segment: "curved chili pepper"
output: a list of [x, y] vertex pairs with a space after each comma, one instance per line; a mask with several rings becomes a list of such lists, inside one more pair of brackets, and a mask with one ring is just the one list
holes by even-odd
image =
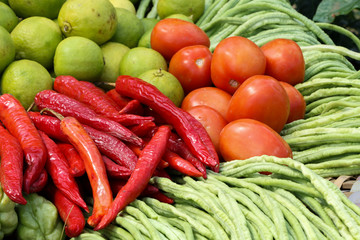
[[[126, 181], [125, 180], [117, 179], [110, 179], [110, 185], [114, 196], [114, 198], [117, 194], [126, 183]], [[144, 197], [149, 196], [152, 194], [159, 192], [160, 190], [156, 187], [150, 184], [147, 184], [146, 188], [144, 189], [140, 195], [140, 196]]]
[[69, 166], [69, 170], [72, 176], [77, 177], [82, 176], [85, 172], [85, 166], [83, 161], [77, 151], [71, 144], [67, 143], [57, 143], [57, 145], [60, 150], [63, 154]]
[[148, 143], [144, 148], [137, 162], [135, 169], [131, 175], [129, 179], [123, 188], [119, 191], [114, 200], [109, 210], [102, 218], [100, 222], [96, 226], [93, 230], [98, 230], [104, 228], [114, 220], [119, 212], [128, 205], [128, 204], [136, 199], [146, 187], [156, 168], [160, 160], [166, 149], [166, 144], [168, 140], [170, 132], [170, 126], [160, 126], [158, 130]]
[[125, 126], [131, 126], [144, 123], [150, 122], [154, 121], [154, 117], [150, 116], [142, 116], [134, 114], [121, 114], [116, 121]]
[[154, 198], [160, 201], [161, 202], [171, 204], [175, 203], [173, 202], [175, 201], [171, 198], [167, 196], [160, 191], [157, 192], [149, 195], [149, 197], [150, 197]]
[[153, 129], [157, 126], [156, 125], [153, 121], [149, 122], [146, 122], [130, 127], [130, 130], [135, 134], [140, 137], [144, 137], [148, 135], [151, 131]]
[[132, 114], [143, 115], [144, 111], [143, 107], [139, 101], [135, 99], [134, 99], [132, 100], [131, 100], [121, 109], [119, 113], [124, 114]]
[[24, 152], [25, 160], [27, 165], [25, 170], [23, 179], [24, 181], [23, 186], [25, 192], [29, 193], [30, 186], [39, 178], [41, 172], [44, 168], [46, 162], [47, 156], [46, 149], [38, 132], [28, 115], [26, 111], [19, 101], [10, 94], [4, 94], [0, 96], [0, 120], [4, 125], [9, 132], [19, 141], [22, 148]]
[[73, 202], [80, 207], [87, 211], [89, 210], [84, 200], [82, 199], [78, 185], [74, 178], [71, 174], [65, 157], [55, 142], [51, 139], [43, 132], [39, 131], [47, 149], [48, 155], [48, 159], [45, 166], [47, 171], [51, 177], [56, 187], [67, 197]]
[[26, 199], [22, 196], [23, 174], [23, 151], [20, 144], [18, 140], [14, 137], [0, 124], [0, 165], [0, 178], [1, 186], [6, 194], [12, 201], [23, 205], [27, 203]]
[[112, 89], [106, 92], [107, 97], [108, 96], [115, 102], [120, 109], [120, 110], [124, 108], [131, 100], [131, 99], [123, 97], [118, 93], [117, 93], [115, 89]]
[[34, 193], [42, 191], [48, 182], [48, 174], [44, 167], [44, 169], [41, 172], [39, 177], [30, 187], [29, 191], [30, 193]]
[[[129, 148], [133, 151], [135, 155], [139, 157], [141, 153], [142, 150], [143, 149], [138, 146], [136, 146], [129, 144]], [[169, 165], [169, 163], [165, 161], [162, 159], [161, 159], [157, 167], [159, 169], [163, 169], [168, 167]]]
[[98, 114], [93, 110], [86, 105], [78, 101], [63, 94], [56, 92], [52, 90], [44, 90], [36, 94], [35, 99], [35, 104], [41, 109], [45, 108], [49, 108], [65, 116], [69, 116], [74, 117], [80, 122], [88, 125], [99, 130], [106, 132], [122, 140], [133, 143], [133, 144], [142, 146], [143, 144], [142, 139], [135, 135], [128, 129], [119, 123]]
[[184, 141], [194, 155], [201, 161], [208, 166], [212, 167], [216, 167], [220, 164], [217, 158], [216, 160], [208, 150], [198, 133], [194, 128], [193, 124], [189, 122], [188, 118], [182, 109], [177, 107], [171, 100], [158, 90], [155, 86], [140, 79], [130, 76], [122, 75], [117, 78], [115, 90], [122, 95], [127, 96], [138, 100], [142, 103], [148, 106], [155, 111], [161, 116], [170, 124], [171, 124], [179, 135]]
[[112, 203], [113, 199], [112, 194], [106, 172], [106, 168], [101, 155], [99, 151], [94, 142], [80, 123], [76, 118], [72, 117], [66, 117], [61, 120], [61, 129], [68, 138], [71, 143], [77, 150], [83, 160], [84, 160], [86, 172], [88, 176], [93, 193], [94, 205], [92, 214], [87, 221], [90, 226], [95, 226], [99, 223], [101, 219], [108, 211]]
[[193, 177], [200, 177], [204, 175], [198, 170], [188, 161], [182, 158], [177, 154], [167, 149], [163, 157], [164, 160], [169, 163], [169, 167], [178, 171], [186, 175]]
[[121, 166], [117, 164], [107, 157], [103, 155], [102, 157], [104, 162], [107, 173], [109, 177], [117, 178], [128, 179], [131, 174], [132, 171], [129, 169], [123, 166]]

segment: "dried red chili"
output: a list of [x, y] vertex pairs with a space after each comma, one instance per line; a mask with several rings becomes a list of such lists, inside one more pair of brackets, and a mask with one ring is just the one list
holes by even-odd
[[67, 143], [57, 143], [57, 145], [60, 150], [63, 154], [69, 166], [69, 170], [71, 175], [75, 177], [77, 177], [82, 176], [85, 172], [85, 166], [83, 161], [77, 151], [71, 144]]

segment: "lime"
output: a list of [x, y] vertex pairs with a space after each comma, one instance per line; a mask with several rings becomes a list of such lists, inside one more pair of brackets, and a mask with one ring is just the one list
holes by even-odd
[[151, 37], [152, 29], [150, 29], [143, 34], [138, 42], [138, 47], [142, 47], [151, 48]]
[[14, 61], [15, 57], [15, 46], [12, 39], [10, 34], [4, 27], [0, 26], [0, 51], [1, 55], [0, 60], [0, 75], [6, 67], [12, 62]]
[[40, 91], [47, 89], [52, 89], [53, 81], [51, 77], [49, 72], [40, 64], [31, 60], [23, 59], [16, 61], [12, 62], [5, 70], [2, 76], [1, 83], [1, 89], [3, 94], [6, 93], [12, 94], [14, 97], [18, 99], [25, 108], [29, 107], [33, 101], [36, 94]]
[[193, 23], [194, 23], [191, 16], [187, 16], [183, 14], [177, 13], [179, 14], [172, 14], [164, 18], [175, 18], [187, 21]]
[[89, 39], [82, 37], [76, 36], [68, 37], [61, 41], [56, 49], [54, 59], [54, 69], [56, 76], [63, 75], [70, 75], [80, 80], [89, 81], [93, 81], [97, 80], [100, 76], [102, 72], [104, 65], [103, 57], [101, 49], [95, 42]]
[[142, 36], [143, 32], [143, 27], [139, 18], [133, 13], [125, 9], [120, 8], [116, 8], [117, 22], [117, 26], [116, 31], [112, 38], [111, 37], [111, 41], [121, 43], [129, 47], [130, 48], [136, 47], [141, 36]]
[[0, 2], [2, 2], [8, 5], [8, 0], [0, 0]]
[[205, 6], [205, 0], [184, 0], [180, 1], [176, 0], [159, 0], [157, 7], [157, 11], [160, 18], [162, 19], [172, 14], [183, 14], [192, 18], [193, 22], [196, 22], [200, 17], [203, 14]]
[[58, 14], [60, 9], [66, 0], [8, 0], [10, 6], [14, 11], [18, 17], [25, 18], [33, 16], [41, 16], [46, 17], [52, 19], [56, 18]]
[[155, 69], [160, 69], [167, 70], [167, 63], [163, 56], [158, 52], [150, 48], [140, 47], [136, 47], [129, 50], [123, 57], [120, 64], [120, 75], [129, 75], [135, 77], [139, 76], [139, 75], [148, 70]]
[[158, 89], [172, 101], [175, 105], [179, 107], [184, 97], [184, 92], [180, 82], [178, 80], [175, 76], [168, 72], [164, 70], [158, 69], [153, 69], [145, 72], [139, 75], [138, 78], [139, 78], [153, 85]]
[[141, 18], [140, 20], [143, 26], [144, 32], [148, 31], [149, 29], [153, 29], [156, 24], [160, 20], [153, 18]]
[[115, 82], [117, 78], [120, 74], [119, 70], [122, 57], [124, 56], [126, 52], [130, 50], [128, 47], [120, 43], [110, 42], [108, 42], [101, 46], [101, 48], [105, 64], [101, 75], [99, 80], [105, 82]]
[[116, 30], [116, 24], [117, 24], [115, 7], [111, 3], [109, 0], [67, 0], [63, 5], [60, 10], [58, 17], [59, 26], [66, 37], [73, 36], [79, 36], [88, 38], [99, 44], [105, 43], [107, 41], [113, 36]]
[[36, 61], [42, 65], [46, 68], [51, 68], [53, 65], [53, 58], [55, 53], [55, 49], [62, 39], [62, 35], [59, 26], [52, 20], [48, 18], [34, 16], [36, 17], [30, 17], [23, 20], [15, 27], [11, 33], [11, 36], [14, 42], [16, 51], [16, 59], [27, 59]]
[[133, 3], [129, 0], [110, 0], [110, 1], [116, 9], [117, 8], [122, 8], [126, 9], [135, 14], [136, 14], [136, 9]]
[[0, 26], [2, 26], [9, 32], [11, 32], [17, 24], [18, 24], [19, 20], [14, 11], [6, 4], [2, 2], [0, 2]]

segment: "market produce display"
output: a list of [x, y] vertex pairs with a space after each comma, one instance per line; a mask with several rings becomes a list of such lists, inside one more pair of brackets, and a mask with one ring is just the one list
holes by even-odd
[[356, 198], [351, 199], [327, 178], [360, 175], [358, 124], [360, 92], [360, 73], [350, 60], [360, 60], [360, 53], [336, 44], [327, 32], [333, 31], [346, 37], [360, 50], [360, 39], [347, 29], [327, 22], [316, 22], [301, 14], [286, 0], [96, 0], [72, 0], [32, 1], [10, 0], [0, 2], [0, 74], [1, 78], [0, 119], [0, 239], [135, 239], [331, 239], [360, 239], [360, 208]]

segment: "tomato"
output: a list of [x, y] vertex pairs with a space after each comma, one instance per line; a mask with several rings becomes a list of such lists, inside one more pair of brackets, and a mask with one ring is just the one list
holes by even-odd
[[246, 38], [238, 36], [234, 36], [222, 40], [216, 47], [213, 54], [211, 65], [211, 74], [212, 80], [215, 86], [228, 92], [232, 95], [240, 85], [248, 78], [254, 75], [259, 75], [264, 74], [266, 65], [266, 60], [264, 55], [260, 48], [252, 41]]
[[280, 135], [267, 125], [256, 120], [250, 119], [238, 119], [227, 124], [220, 133], [219, 148], [221, 155], [225, 161], [229, 161], [237, 159], [239, 160], [243, 160], [251, 157], [265, 155], [274, 156], [282, 158], [288, 157], [292, 158], [292, 150], [284, 139]]
[[220, 133], [223, 128], [227, 123], [227, 121], [223, 118], [221, 114], [212, 108], [204, 105], [202, 105], [191, 108], [188, 112], [193, 116], [203, 125], [210, 137], [212, 141], [217, 152], [219, 153], [219, 141]]
[[175, 18], [167, 18], [159, 21], [154, 27], [151, 34], [151, 39], [150, 41], [152, 49], [156, 50], [163, 55], [165, 59], [169, 61], [174, 54], [179, 50], [184, 47], [194, 45], [203, 45], [208, 47], [210, 46], [210, 42], [209, 38], [204, 31], [195, 24], [187, 21]]
[[279, 82], [272, 77], [263, 75], [256, 75], [246, 80], [236, 91], [231, 98], [228, 109], [226, 118], [228, 122], [242, 118], [248, 118], [257, 120], [266, 124], [272, 128], [277, 132], [280, 132], [286, 123], [290, 110], [290, 106], [289, 99], [285, 90]]
[[230, 94], [222, 90], [215, 87], [202, 87], [204, 88], [199, 88], [194, 90], [187, 94], [183, 100], [181, 107], [183, 110], [188, 111], [192, 108], [199, 105], [205, 105], [210, 107], [216, 110], [226, 119], [226, 115], [231, 96]]
[[304, 81], [305, 71], [305, 63], [303, 55], [301, 49], [298, 44], [294, 41], [289, 39], [275, 39], [265, 44], [261, 48], [266, 58], [266, 67], [265, 74], [273, 77], [280, 81], [286, 82], [294, 86], [295, 85]]
[[305, 115], [306, 107], [306, 103], [302, 94], [293, 86], [285, 82], [280, 82], [280, 83], [284, 88], [289, 98], [290, 106], [290, 112], [287, 121], [287, 123], [300, 119], [303, 119]]
[[174, 54], [170, 61], [168, 71], [174, 75], [180, 82], [186, 94], [193, 90], [202, 87], [211, 86], [212, 84], [210, 73], [210, 69], [212, 54], [208, 47], [201, 45], [195, 45], [193, 46], [184, 47]]

